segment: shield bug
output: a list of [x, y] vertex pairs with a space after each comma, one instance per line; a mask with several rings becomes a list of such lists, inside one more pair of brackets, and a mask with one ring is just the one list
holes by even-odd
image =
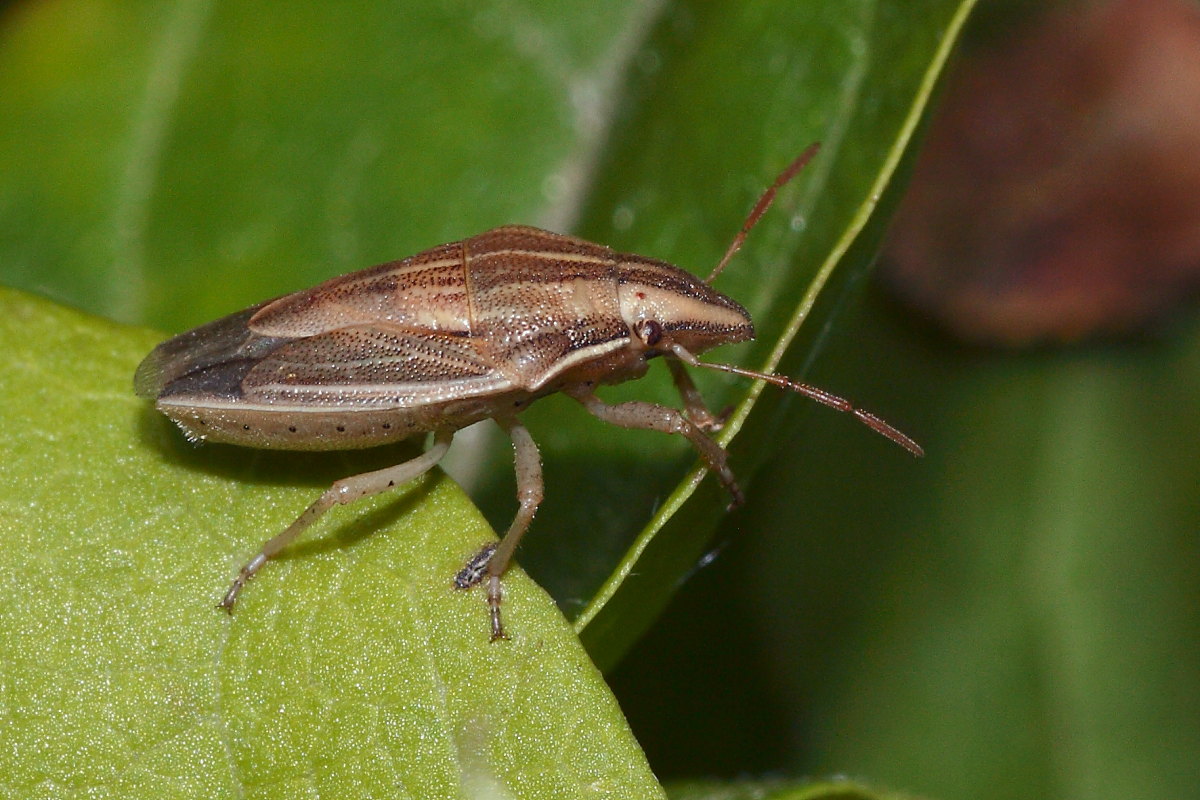
[[[544, 496], [540, 454], [518, 414], [539, 397], [562, 391], [601, 420], [623, 427], [659, 431], [685, 437], [739, 505], [743, 498], [723, 449], [709, 436], [722, 422], [707, 410], [685, 367], [713, 369], [768, 382], [848, 413], [919, 457], [921, 447], [886, 422], [823, 390], [780, 376], [697, 359], [708, 348], [752, 339], [755, 331], [745, 308], [710, 287], [784, 183], [792, 179], [817, 152], [814, 144], [782, 172], [758, 201], [715, 269], [704, 281], [665, 262], [530, 227], [504, 226], [403, 259], [334, 278], [313, 288], [276, 298], [181, 334], [158, 345], [136, 369], [135, 389], [181, 427], [188, 438], [263, 448], [321, 450], [364, 448], [426, 433], [433, 443], [419, 456], [398, 465], [336, 481], [286, 529], [269, 539], [237, 575], [219, 605], [230, 611], [249, 578], [332, 507], [370, 496], [415, 479], [438, 463], [458, 429], [490, 417], [506, 430], [514, 446], [519, 510], [504, 536], [469, 558], [453, 580], [463, 590], [486, 580], [492, 640], [503, 638], [500, 580]], [[597, 386], [639, 378], [658, 355], [664, 358], [682, 398], [684, 410], [643, 402], [604, 403], [594, 393]]]

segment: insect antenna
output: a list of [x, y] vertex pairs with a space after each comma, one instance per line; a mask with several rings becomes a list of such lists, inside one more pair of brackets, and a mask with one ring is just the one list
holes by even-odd
[[[672, 348], [678, 358], [691, 366], [715, 370], [763, 381], [787, 390], [793, 391], [834, 409], [851, 414], [866, 426], [904, 448], [916, 457], [924, 457], [924, 451], [915, 441], [878, 416], [855, 406], [846, 399], [814, 386], [792, 380], [784, 376], [759, 372], [721, 363], [702, 362], [689, 352], [677, 346]], [[759, 198], [721, 259], [705, 281], [711, 284], [741, 247], [750, 231], [771, 205], [778, 191], [798, 174], [817, 154], [820, 144], [813, 143], [785, 168]]]
[[848, 400], [820, 388], [779, 375], [759, 372], [728, 364], [703, 362], [682, 347], [673, 347], [674, 354], [690, 366], [715, 370], [763, 381], [784, 389], [790, 390], [834, 409], [851, 414], [868, 427], [902, 447], [916, 457], [924, 457], [924, 450], [914, 440], [875, 414], [855, 406]]
[[721, 260], [705, 280], [709, 285], [719, 275], [744, 242], [748, 234], [772, 203], [779, 189], [796, 176], [811, 160], [819, 150], [821, 143], [813, 143], [786, 168], [782, 171], [772, 184], [761, 196], [746, 219], [740, 231], [734, 238]]

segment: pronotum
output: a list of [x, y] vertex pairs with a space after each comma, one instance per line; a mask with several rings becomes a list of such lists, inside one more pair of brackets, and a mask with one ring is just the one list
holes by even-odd
[[[526, 226], [504, 226], [406, 258], [334, 278], [318, 286], [264, 302], [160, 343], [136, 369], [135, 389], [181, 427], [188, 438], [261, 448], [331, 450], [369, 447], [421, 434], [432, 434], [432, 444], [419, 456], [401, 464], [336, 481], [286, 529], [269, 539], [240, 571], [219, 605], [230, 612], [247, 581], [334, 505], [350, 503], [411, 481], [437, 464], [448, 449], [455, 431], [485, 418], [494, 419], [509, 435], [514, 446], [519, 510], [504, 536], [467, 559], [453, 583], [464, 590], [486, 580], [492, 641], [505, 637], [501, 616], [501, 578], [543, 497], [540, 452], [518, 415], [535, 399], [561, 391], [599, 419], [622, 427], [659, 431], [685, 437], [739, 505], [743, 497], [722, 448], [709, 436], [723, 421], [709, 412], [684, 366], [718, 370], [768, 382], [856, 416], [860, 421], [919, 456], [922, 448], [886, 422], [823, 390], [780, 376], [697, 359], [699, 354], [715, 346], [754, 338], [753, 323], [744, 307], [710, 287], [782, 187], [817, 153], [814, 144], [783, 171], [758, 201], [712, 273], [703, 281], [669, 263]], [[594, 393], [597, 386], [639, 378], [657, 356], [662, 356], [680, 393], [684, 410], [643, 402], [604, 403]]]

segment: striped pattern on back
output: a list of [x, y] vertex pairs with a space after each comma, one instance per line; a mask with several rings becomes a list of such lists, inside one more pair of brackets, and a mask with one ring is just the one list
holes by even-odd
[[443, 331], [464, 335], [470, 333], [470, 321], [467, 315], [462, 243], [451, 243], [436, 247], [405, 259], [380, 265], [331, 279], [313, 288], [282, 297], [264, 306], [249, 322], [250, 329], [263, 335], [295, 337], [310, 336], [352, 326], [385, 322], [418, 330]]
[[584, 240], [523, 226], [505, 226], [403, 259], [332, 279], [310, 289], [282, 297], [163, 343], [139, 370], [139, 391], [148, 396], [192, 397], [194, 403], [249, 404], [268, 410], [344, 407], [422, 408], [449, 400], [510, 392], [539, 393], [560, 374], [606, 357], [606, 376], [619, 379], [643, 363], [642, 350], [630, 350], [627, 368], [611, 358], [628, 345], [637, 319], [656, 318], [666, 330], [696, 334], [679, 340], [698, 352], [713, 344], [750, 338], [753, 332], [743, 308], [691, 275], [665, 262], [613, 250]]

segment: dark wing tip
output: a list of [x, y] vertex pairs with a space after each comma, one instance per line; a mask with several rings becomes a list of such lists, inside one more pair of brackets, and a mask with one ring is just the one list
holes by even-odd
[[[247, 372], [247, 366], [288, 339], [260, 336], [248, 330], [247, 322], [260, 306], [256, 306], [191, 330], [161, 342], [144, 358], [135, 371], [133, 385], [135, 393], [142, 398], [158, 399], [167, 394], [176, 394], [216, 383], [228, 383], [232, 374]], [[209, 373], [222, 375], [221, 379], [203, 378]]]
[[134, 375], [133, 382], [134, 390], [137, 396], [149, 399], [156, 399], [160, 394], [166, 383], [163, 367], [163, 358], [161, 352], [162, 345], [159, 345], [139, 363]]

